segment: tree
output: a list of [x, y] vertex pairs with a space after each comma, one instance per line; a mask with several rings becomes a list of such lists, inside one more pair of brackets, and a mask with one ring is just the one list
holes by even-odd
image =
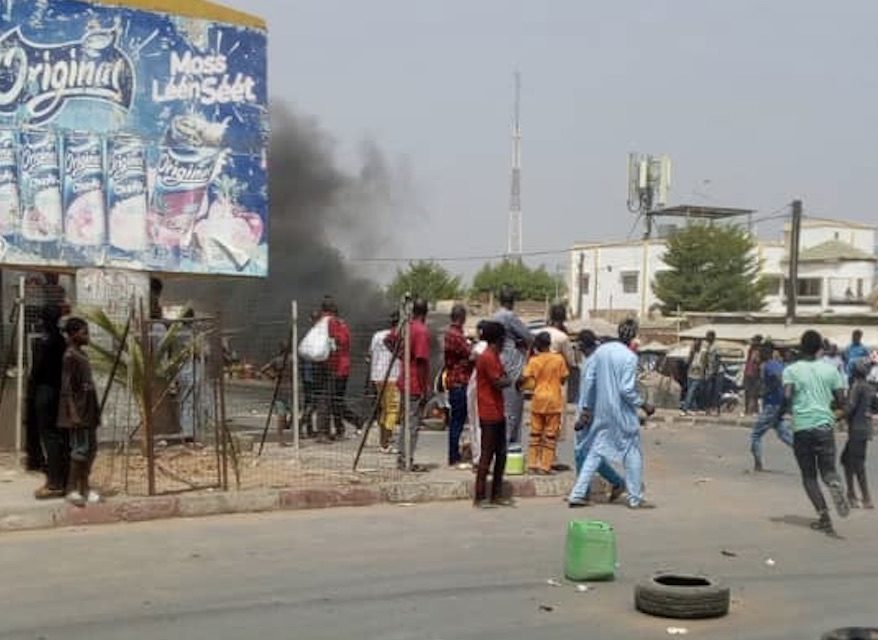
[[447, 299], [460, 299], [463, 295], [463, 288], [461, 284], [461, 277], [452, 275], [447, 269], [432, 261], [418, 261], [410, 263], [406, 270], [397, 268], [396, 276], [388, 288], [388, 294], [393, 300], [397, 300], [406, 293], [410, 293], [415, 297], [420, 297], [426, 300], [433, 301]]
[[504, 287], [508, 287], [514, 290], [519, 298], [525, 300], [535, 300], [556, 299], [562, 296], [565, 291], [563, 280], [549, 273], [543, 265], [532, 269], [518, 260], [506, 259], [495, 265], [488, 263], [481, 268], [474, 278], [472, 291], [477, 294], [492, 292], [496, 294]]
[[653, 290], [662, 303], [664, 313], [673, 313], [678, 310], [724, 312], [762, 310], [768, 285], [760, 275], [760, 262], [757, 255], [755, 240], [746, 230], [733, 226], [693, 224], [675, 233], [669, 240], [663, 259], [669, 270], [655, 274]]

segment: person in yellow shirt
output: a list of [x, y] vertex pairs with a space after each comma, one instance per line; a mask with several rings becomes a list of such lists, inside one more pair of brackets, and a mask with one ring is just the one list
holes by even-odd
[[531, 424], [528, 454], [528, 471], [540, 475], [549, 475], [553, 473], [551, 467], [554, 461], [558, 435], [560, 431], [562, 414], [564, 408], [563, 385], [567, 378], [569, 371], [563, 355], [550, 351], [551, 337], [548, 332], [542, 332], [535, 337], [534, 344], [535, 352], [527, 363], [520, 383], [522, 387], [533, 390], [533, 397], [531, 403]]

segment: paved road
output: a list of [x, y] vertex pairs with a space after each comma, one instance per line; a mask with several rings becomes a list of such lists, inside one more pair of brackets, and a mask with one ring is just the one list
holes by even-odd
[[[789, 455], [776, 441], [768, 441], [767, 456], [776, 473], [749, 475], [744, 430], [719, 428], [707, 430], [666, 426], [647, 431], [649, 494], [661, 507], [653, 512], [632, 512], [620, 506], [599, 506], [575, 514], [609, 520], [617, 527], [621, 567], [618, 579], [581, 594], [571, 585], [551, 587], [545, 581], [560, 576], [565, 524], [572, 514], [556, 500], [525, 500], [514, 510], [475, 512], [465, 503], [393, 506], [190, 520], [5, 535], [0, 539], [0, 638], [187, 638], [360, 638], [401, 639], [666, 638], [668, 626], [687, 626], [690, 638], [809, 639], [836, 625], [878, 623], [875, 587], [878, 582], [878, 513], [860, 511], [838, 525], [846, 540], [833, 540], [806, 528], [810, 512]], [[733, 588], [733, 613], [723, 620], [680, 623], [645, 616], [632, 610], [632, 586], [638, 577], [661, 568], [705, 571], [724, 578]], [[541, 603], [554, 607], [552, 612], [539, 611]], [[721, 555], [723, 549], [737, 553], [737, 558]]]

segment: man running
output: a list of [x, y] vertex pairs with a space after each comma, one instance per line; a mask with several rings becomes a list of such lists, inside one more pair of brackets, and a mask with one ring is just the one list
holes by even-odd
[[763, 472], [762, 439], [769, 430], [774, 429], [779, 439], [785, 444], [792, 447], [793, 443], [793, 435], [789, 425], [782, 415], [784, 401], [783, 378], [784, 365], [779, 354], [775, 351], [771, 341], [761, 344], [759, 359], [763, 362], [756, 365], [761, 374], [762, 398], [762, 409], [755, 422], [751, 431], [750, 438], [751, 451], [754, 459], [754, 471]]
[[849, 514], [849, 505], [846, 499], [842, 483], [835, 466], [836, 450], [833, 429], [837, 417], [832, 406], [834, 400], [836, 409], [840, 411], [844, 408], [844, 382], [840, 373], [832, 366], [817, 359], [823, 343], [820, 333], [809, 329], [802, 335], [801, 342], [802, 359], [784, 369], [783, 378], [786, 404], [790, 407], [793, 415], [794, 453], [801, 472], [804, 488], [820, 518], [811, 524], [812, 528], [831, 534], [835, 533], [824, 497], [817, 481], [818, 472], [829, 489], [839, 515], [846, 518]]
[[628, 347], [637, 335], [638, 327], [636, 320], [630, 319], [620, 324], [618, 330], [619, 340], [602, 344], [591, 357], [580, 402], [590, 417], [590, 426], [584, 445], [588, 451], [577, 479], [567, 501], [571, 507], [587, 505], [586, 496], [593, 476], [603, 461], [623, 462], [629, 507], [633, 509], [653, 508], [652, 504], [644, 500], [642, 493], [642, 470], [643, 462], [640, 438], [640, 422], [637, 410], [641, 407], [649, 417], [655, 410], [651, 404], [644, 402], [636, 388], [638, 358]]

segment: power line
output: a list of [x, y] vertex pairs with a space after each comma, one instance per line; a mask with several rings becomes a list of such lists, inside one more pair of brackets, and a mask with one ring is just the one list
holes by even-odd
[[[400, 263], [407, 262], [411, 263], [424, 262], [454, 262], [481, 261], [503, 259], [508, 259], [509, 255], [505, 253], [500, 253], [496, 254], [491, 254], [467, 256], [430, 256], [408, 257], [382, 257], [352, 258], [348, 259], [349, 262], [366, 263]], [[520, 257], [534, 257], [552, 255], [560, 255], [572, 252], [574, 248], [566, 248], [564, 249], [533, 251], [520, 253]]]
[[[373, 264], [391, 264], [429, 262], [439, 263], [485, 261], [510, 259], [509, 253], [495, 253], [493, 254], [485, 254], [465, 256], [424, 256], [347, 258], [347, 262]], [[788, 212], [778, 213], [791, 207], [791, 203], [787, 203], [773, 210], [762, 216], [752, 219], [751, 223], [782, 219], [789, 219], [790, 215]], [[552, 249], [524, 252], [519, 257], [561, 256], [580, 250], [572, 247], [561, 249]], [[629, 241], [634, 230], [642, 216], [640, 214], [628, 234]], [[802, 219], [810, 216], [803, 215]]]
[[626, 238], [626, 241], [630, 241], [639, 223], [643, 216], [642, 210], [641, 212], [638, 212], [634, 222], [632, 225]]

